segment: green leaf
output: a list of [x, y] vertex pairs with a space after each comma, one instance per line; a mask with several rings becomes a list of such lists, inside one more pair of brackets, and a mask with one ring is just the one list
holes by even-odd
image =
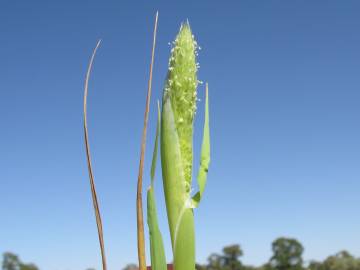
[[160, 138], [161, 146], [161, 159], [164, 190], [171, 238], [173, 247], [174, 249], [175, 229], [177, 224], [186, 200], [188, 198], [185, 185], [185, 178], [182, 164], [179, 138], [176, 129], [173, 112], [169, 98], [165, 98], [163, 102], [161, 118], [161, 134]]
[[199, 187], [199, 191], [193, 196], [192, 201], [192, 208], [196, 208], [200, 202], [204, 191], [207, 180], [208, 168], [209, 168], [210, 160], [210, 142], [209, 119], [209, 115], [208, 92], [208, 84], [206, 84], [206, 89], [205, 112], [205, 117], [203, 134], [203, 138], [201, 152], [201, 158], [199, 170], [197, 179]]
[[182, 163], [180, 147], [178, 135], [175, 124], [173, 112], [169, 98], [165, 97], [163, 101], [161, 120], [161, 158], [164, 188], [167, 210], [171, 238], [174, 258], [174, 268], [178, 270], [194, 270], [195, 266], [195, 244], [194, 221], [193, 209], [189, 208], [191, 199], [187, 190], [184, 172]]
[[151, 170], [151, 186], [153, 186], [154, 179], [156, 166], [157, 160], [158, 145], [158, 141], [160, 129], [160, 106], [159, 101], [158, 99], [157, 104], [158, 111], [157, 120], [156, 133], [154, 147], [152, 159]]
[[160, 124], [160, 106], [158, 101], [158, 115], [156, 132], [154, 148], [152, 160], [151, 173], [151, 185], [147, 192], [147, 221], [149, 229], [150, 239], [150, 244], [151, 262], [152, 270], [167, 270], [167, 267], [165, 255], [163, 240], [158, 224], [157, 213], [155, 200], [154, 189], [154, 180], [156, 165], [157, 156], [158, 148], [158, 143]]
[[163, 240], [162, 235], [159, 229], [157, 217], [157, 212], [156, 208], [154, 191], [153, 187], [150, 187], [147, 192], [147, 220], [149, 229], [150, 239], [150, 244], [151, 262], [152, 270], [167, 270], [167, 266], [166, 261]]

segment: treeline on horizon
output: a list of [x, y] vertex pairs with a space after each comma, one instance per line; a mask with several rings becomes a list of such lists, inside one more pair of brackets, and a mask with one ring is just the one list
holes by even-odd
[[[242, 263], [241, 258], [244, 254], [240, 246], [236, 244], [224, 247], [221, 254], [214, 253], [209, 256], [206, 264], [196, 264], [196, 270], [360, 270], [360, 258], [355, 257], [345, 250], [340, 251], [333, 255], [328, 256], [324, 261], [317, 261], [313, 260], [305, 264], [303, 258], [304, 247], [298, 240], [291, 238], [286, 238], [282, 237], [275, 240], [272, 244], [272, 257], [265, 263], [258, 267], [246, 265]], [[2, 270], [41, 270], [33, 263], [23, 263], [16, 254], [9, 252], [3, 253], [2, 266]], [[129, 264], [122, 270], [138, 270], [137, 265], [133, 264]], [[89, 268], [85, 270], [96, 270], [93, 268]]]

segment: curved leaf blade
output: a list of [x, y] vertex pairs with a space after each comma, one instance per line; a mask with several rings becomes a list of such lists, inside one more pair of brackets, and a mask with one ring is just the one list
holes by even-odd
[[208, 170], [210, 162], [210, 141], [209, 118], [209, 113], [208, 90], [208, 85], [206, 82], [206, 86], [205, 113], [205, 118], [204, 123], [203, 138], [201, 152], [201, 158], [199, 170], [197, 179], [199, 187], [199, 191], [193, 196], [192, 201], [192, 208], [196, 208], [200, 202], [206, 185], [207, 179]]
[[167, 266], [166, 261], [163, 240], [162, 235], [159, 229], [157, 217], [157, 213], [155, 199], [154, 191], [153, 187], [150, 187], [147, 192], [147, 220], [149, 229], [150, 239], [150, 244], [151, 264], [152, 270], [167, 270]]

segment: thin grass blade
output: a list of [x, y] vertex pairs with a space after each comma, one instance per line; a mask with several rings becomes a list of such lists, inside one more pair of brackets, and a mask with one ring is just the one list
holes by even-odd
[[102, 40], [99, 40], [93, 52], [89, 63], [85, 81], [84, 92], [84, 112], [83, 110], [84, 118], [84, 128], [85, 144], [87, 159], [88, 170], [91, 190], [92, 197], [97, 227], [101, 253], [103, 270], [107, 270], [107, 268], [104, 243], [102, 222], [100, 211], [95, 185], [92, 167], [91, 160], [90, 150], [90, 146], [88, 140], [87, 117], [87, 105], [88, 85], [94, 59], [98, 48]]
[[201, 157], [197, 180], [198, 181], [199, 191], [193, 196], [192, 201], [192, 208], [196, 208], [200, 202], [206, 185], [207, 179], [208, 170], [210, 162], [210, 140], [209, 119], [208, 88], [208, 84], [206, 84], [206, 88], [205, 109], [205, 118], [204, 123], [203, 138], [201, 152]]
[[146, 270], [145, 242], [144, 229], [143, 213], [142, 198], [142, 184], [143, 176], [144, 160], [146, 144], [146, 139], [148, 118], [150, 103], [151, 96], [152, 78], [153, 67], [155, 52], [156, 39], [158, 16], [158, 11], [156, 14], [153, 35], [153, 42], [151, 58], [150, 69], [147, 94], [145, 107], [145, 111], [143, 129], [141, 145], [141, 150], [139, 166], [137, 188], [136, 208], [137, 214], [137, 238], [139, 270]]
[[151, 185], [147, 192], [147, 221], [149, 229], [150, 239], [150, 244], [151, 262], [152, 270], [167, 270], [167, 266], [166, 262], [165, 253], [162, 235], [159, 228], [158, 224], [157, 213], [154, 190], [154, 183], [156, 166], [158, 147], [158, 143], [160, 124], [160, 106], [158, 100], [158, 110], [156, 132], [153, 155], [152, 159], [151, 174]]
[[167, 268], [165, 253], [162, 235], [159, 228], [158, 223], [156, 205], [155, 200], [154, 189], [151, 185], [147, 192], [147, 219], [149, 230], [150, 238], [150, 242], [151, 264], [152, 270], [166, 270]]
[[158, 144], [160, 129], [160, 119], [161, 119], [159, 99], [157, 102], [158, 115], [157, 113], [157, 121], [156, 132], [154, 148], [153, 153], [151, 168], [151, 184], [153, 187], [153, 183], [155, 174], [156, 165], [157, 161], [158, 148]]

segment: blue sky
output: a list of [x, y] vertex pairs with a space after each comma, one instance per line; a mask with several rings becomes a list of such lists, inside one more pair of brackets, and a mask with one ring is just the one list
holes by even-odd
[[[270, 244], [277, 236], [297, 237], [305, 247], [305, 260], [320, 259], [345, 248], [360, 257], [360, 195], [360, 74], [360, 2], [356, 0], [340, 1], [326, 0], [312, 1], [146, 1], [29, 1], [5, 0], [0, 2], [0, 27], [1, 39], [0, 62], [0, 177], [1, 185], [0, 208], [1, 215], [0, 252], [14, 251], [25, 261], [35, 262], [41, 269], [64, 270], [80, 270], [90, 266], [100, 269], [100, 258], [86, 165], [82, 125], [83, 84], [88, 60], [98, 38], [104, 39], [96, 58], [89, 89], [89, 130], [95, 177], [103, 218], [107, 253], [110, 269], [119, 269], [127, 263], [136, 262], [135, 195], [142, 123], [148, 75], [154, 14], [160, 10], [144, 186], [149, 184], [149, 166], [156, 118], [155, 103], [161, 95], [170, 49], [168, 42], [173, 40], [182, 21], [189, 19], [196, 38], [201, 47], [199, 79], [209, 82], [211, 119], [212, 158], [205, 198], [196, 213], [197, 259], [203, 263], [211, 252], [219, 252], [225, 244], [240, 243], [244, 251], [243, 262], [256, 265], [266, 262], [271, 255]], [[167, 245], [167, 259], [171, 259], [169, 235], [166, 221], [160, 174], [158, 169], [156, 187], [161, 227]], [[195, 126], [195, 172], [198, 164], [204, 104], [201, 100]], [[200, 98], [204, 96], [204, 86], [198, 89]]]

